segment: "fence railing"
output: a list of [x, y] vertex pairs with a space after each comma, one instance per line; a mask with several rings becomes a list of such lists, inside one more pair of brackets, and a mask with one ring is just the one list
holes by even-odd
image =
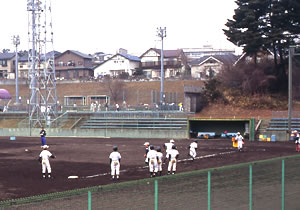
[[49, 209], [86, 209], [90, 210], [95, 209], [165, 209], [230, 209], [297, 209], [299, 206], [300, 190], [299, 186], [300, 182], [299, 178], [300, 166], [300, 155], [296, 155], [246, 163], [216, 168], [189, 172], [172, 175], [108, 185], [87, 188], [43, 195], [20, 199], [4, 201], [0, 202], [0, 210], [11, 209], [43, 209], [46, 207]]

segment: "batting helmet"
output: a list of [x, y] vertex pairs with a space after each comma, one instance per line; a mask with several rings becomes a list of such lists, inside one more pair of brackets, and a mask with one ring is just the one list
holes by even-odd
[[156, 150], [158, 151], [156, 152], [161, 152], [161, 147], [159, 145]]
[[151, 144], [149, 148], [151, 149], [149, 150], [154, 150], [154, 146], [152, 145]]
[[118, 149], [117, 145], [116, 147], [115, 145], [113, 148], [113, 151], [117, 151]]

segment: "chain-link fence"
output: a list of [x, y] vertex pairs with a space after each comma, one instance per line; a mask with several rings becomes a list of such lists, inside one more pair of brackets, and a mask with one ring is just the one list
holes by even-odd
[[298, 175], [300, 171], [300, 155], [284, 157], [229, 166], [219, 168], [196, 171], [172, 175], [115, 184], [75, 190], [50, 194], [27, 198], [0, 202], [0, 210], [11, 209], [24, 209], [28, 210], [43, 209], [86, 209], [90, 210], [95, 209], [156, 209], [154, 210], [163, 209], [190, 209], [223, 209], [251, 209], [299, 209], [300, 190], [299, 186], [300, 182]]

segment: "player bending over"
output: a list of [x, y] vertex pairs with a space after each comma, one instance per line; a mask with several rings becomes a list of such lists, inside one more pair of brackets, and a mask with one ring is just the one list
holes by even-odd
[[198, 147], [197, 142], [197, 140], [195, 140], [189, 145], [188, 149], [189, 147], [189, 156], [191, 156], [193, 160], [194, 160], [197, 154], [196, 152]]
[[161, 151], [161, 148], [159, 147], [158, 146], [156, 152], [157, 150], [157, 171], [161, 177], [162, 174], [162, 167], [163, 159], [163, 155]]
[[157, 172], [157, 162], [158, 158], [157, 155], [157, 151], [155, 150], [153, 145], [150, 145], [150, 149], [148, 153], [147, 152], [147, 157], [149, 165], [150, 178], [151, 177], [155, 177], [155, 176]]
[[177, 173], [176, 172], [176, 166], [179, 155], [178, 149], [177, 151], [175, 144], [174, 146], [173, 144], [172, 148], [169, 153], [168, 160], [169, 158], [168, 171], [168, 175], [172, 173], [173, 174]]

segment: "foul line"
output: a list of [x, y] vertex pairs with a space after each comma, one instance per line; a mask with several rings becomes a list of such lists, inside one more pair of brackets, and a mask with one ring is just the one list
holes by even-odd
[[[196, 157], [194, 159], [201, 159], [213, 157], [220, 155], [224, 155], [229, 154], [236, 152], [237, 151], [228, 151], [230, 152], [225, 152], [213, 154], [207, 155]], [[98, 174], [87, 176], [83, 176], [78, 178], [91, 178], [103, 176], [109, 175], [111, 173], [104, 173], [100, 174]], [[193, 159], [191, 158], [186, 158], [188, 159], [183, 159], [177, 161], [179, 162], [183, 162], [192, 161]], [[141, 166], [136, 168], [137, 170], [149, 168], [149, 166]], [[121, 173], [126, 172], [130, 170], [126, 169], [124, 170], [120, 170]], [[165, 164], [164, 162], [163, 164]]]

